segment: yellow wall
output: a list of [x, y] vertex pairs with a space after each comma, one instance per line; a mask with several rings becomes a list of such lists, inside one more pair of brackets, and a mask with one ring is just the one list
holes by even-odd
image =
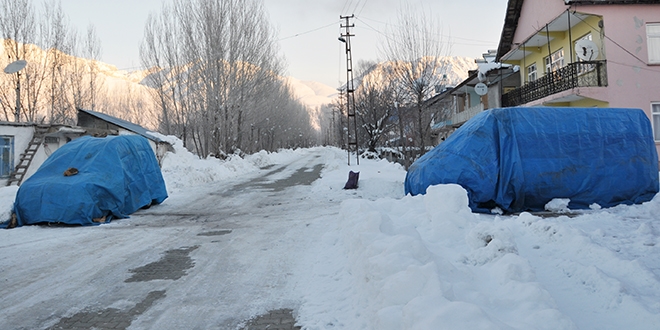
[[567, 106], [574, 107], [594, 107], [605, 108], [609, 107], [609, 103], [597, 100], [585, 98], [585, 99], [580, 100], [572, 102]]
[[[598, 23], [602, 17], [592, 15], [580, 22], [571, 29], [570, 34], [572, 38], [572, 43], [569, 39], [569, 31], [564, 31], [559, 33], [550, 31], [550, 35], [555, 38], [550, 43], [550, 52], [554, 53], [560, 49], [564, 49], [564, 66], [571, 63], [571, 56], [573, 57], [573, 63], [577, 61], [574, 48], [574, 42], [578, 40], [587, 34], [591, 33], [593, 42], [598, 46], [600, 53], [598, 59], [605, 59], [600, 30]], [[526, 46], [527, 51], [532, 51], [534, 52], [523, 59], [525, 60], [506, 62], [520, 66], [521, 80], [527, 84], [527, 67], [535, 63], [537, 68], [537, 79], [545, 75], [545, 63], [544, 59], [549, 56], [549, 52], [547, 43], [539, 47], [533, 46], [534, 47]], [[539, 31], [542, 33], [545, 31]], [[571, 49], [573, 54], [571, 55]]]

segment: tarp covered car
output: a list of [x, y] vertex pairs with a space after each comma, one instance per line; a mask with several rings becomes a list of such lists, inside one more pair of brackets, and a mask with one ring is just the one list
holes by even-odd
[[45, 223], [58, 223], [84, 225], [93, 225], [109, 221], [114, 218], [124, 218], [141, 208], [160, 203], [167, 198], [166, 187], [155, 155], [146, 139], [140, 136], [111, 136], [103, 138], [82, 137], [66, 144], [54, 152], [42, 165], [35, 174], [26, 180], [18, 190], [14, 206], [17, 225]]
[[639, 109], [605, 108], [552, 108], [548, 107], [528, 108], [519, 107], [484, 111], [467, 122], [442, 143], [419, 159], [409, 168], [405, 182], [406, 194], [424, 194], [430, 185], [453, 183], [461, 185], [468, 193], [470, 208], [477, 212], [489, 212], [497, 206], [506, 212], [542, 211], [548, 202], [556, 198], [570, 198], [569, 209], [584, 209], [595, 203], [602, 207], [645, 202], [653, 198], [658, 191], [658, 158], [648, 117]]

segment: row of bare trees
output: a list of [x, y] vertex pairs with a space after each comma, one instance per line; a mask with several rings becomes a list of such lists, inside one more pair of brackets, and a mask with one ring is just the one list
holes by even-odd
[[200, 156], [240, 150], [252, 152], [262, 149], [271, 150], [283, 147], [308, 146], [315, 142], [315, 133], [311, 128], [309, 115], [304, 106], [295, 100], [289, 87], [282, 81], [283, 61], [279, 55], [274, 32], [267, 18], [262, 1], [254, 0], [174, 0], [163, 6], [159, 14], [150, 16], [146, 25], [140, 54], [143, 65], [152, 71], [146, 80], [153, 89], [153, 95], [160, 112], [160, 128], [164, 133], [179, 136], [190, 149], [194, 149]]
[[[444, 88], [447, 83], [444, 78], [448, 67], [447, 56], [450, 50], [449, 41], [443, 39], [442, 28], [432, 20], [426, 12], [417, 10], [404, 4], [397, 21], [387, 33], [381, 48], [385, 60], [380, 63], [372, 62], [358, 63], [354, 85], [355, 106], [358, 123], [358, 140], [362, 150], [375, 151], [377, 147], [395, 147], [404, 154], [406, 164], [425, 153], [432, 142], [430, 137], [432, 124], [444, 120], [447, 114], [438, 109], [429, 107], [428, 100]], [[345, 99], [341, 98], [334, 105], [326, 107], [323, 119], [325, 139], [343, 146], [346, 136]]]
[[84, 35], [69, 26], [67, 16], [63, 13], [60, 2], [54, 0], [41, 3], [40, 7], [36, 8], [31, 0], [0, 0], [0, 31], [3, 43], [1, 51], [5, 55], [0, 59], [0, 63], [3, 67], [17, 60], [26, 60], [27, 66], [16, 74], [7, 75], [3, 74], [0, 79], [0, 120], [14, 120], [16, 94], [15, 87], [20, 82], [21, 121], [75, 124], [76, 112], [77, 108], [96, 109], [102, 84], [98, 78], [99, 69], [95, 60], [99, 60], [101, 55], [101, 46], [94, 27], [90, 25]]

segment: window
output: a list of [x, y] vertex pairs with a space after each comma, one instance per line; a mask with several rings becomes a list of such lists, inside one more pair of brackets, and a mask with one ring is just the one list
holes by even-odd
[[565, 50], [561, 49], [551, 54], [551, 56], [545, 58], [545, 69], [546, 69], [545, 73], [548, 74], [548, 73], [557, 71], [563, 67], [564, 65], [564, 51]]
[[4, 178], [9, 176], [13, 170], [13, 150], [14, 140], [13, 136], [0, 136], [0, 177]]
[[526, 68], [527, 74], [527, 81], [530, 82], [537, 80], [537, 70], [536, 63], [535, 63], [533, 64], [532, 64]]
[[646, 25], [647, 39], [647, 44], [648, 52], [649, 64], [660, 64], [660, 23], [649, 23]]
[[660, 103], [654, 103], [650, 106], [652, 106], [652, 122], [654, 138], [655, 141], [660, 141]]

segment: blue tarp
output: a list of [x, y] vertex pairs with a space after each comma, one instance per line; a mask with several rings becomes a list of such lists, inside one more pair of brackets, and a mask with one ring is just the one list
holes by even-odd
[[[14, 209], [19, 225], [43, 223], [58, 223], [82, 225], [95, 225], [105, 216], [105, 222], [115, 218], [124, 218], [141, 208], [164, 201], [167, 197], [166, 187], [155, 155], [148, 142], [144, 137], [136, 136], [111, 136], [104, 138], [82, 137], [66, 144], [54, 152], [42, 165], [35, 174], [28, 178], [19, 188], [14, 205]], [[64, 177], [64, 172], [70, 168], [78, 169], [78, 174]]]
[[405, 194], [424, 194], [430, 185], [456, 183], [467, 189], [470, 209], [477, 212], [488, 212], [497, 206], [506, 212], [542, 211], [547, 203], [555, 198], [568, 198], [570, 209], [584, 209], [595, 203], [603, 207], [646, 202], [653, 198], [658, 191], [658, 158], [649, 119], [641, 109], [544, 107], [530, 108], [519, 107], [487, 110], [474, 117], [453, 133], [448, 139], [416, 161], [409, 169], [405, 181]]

